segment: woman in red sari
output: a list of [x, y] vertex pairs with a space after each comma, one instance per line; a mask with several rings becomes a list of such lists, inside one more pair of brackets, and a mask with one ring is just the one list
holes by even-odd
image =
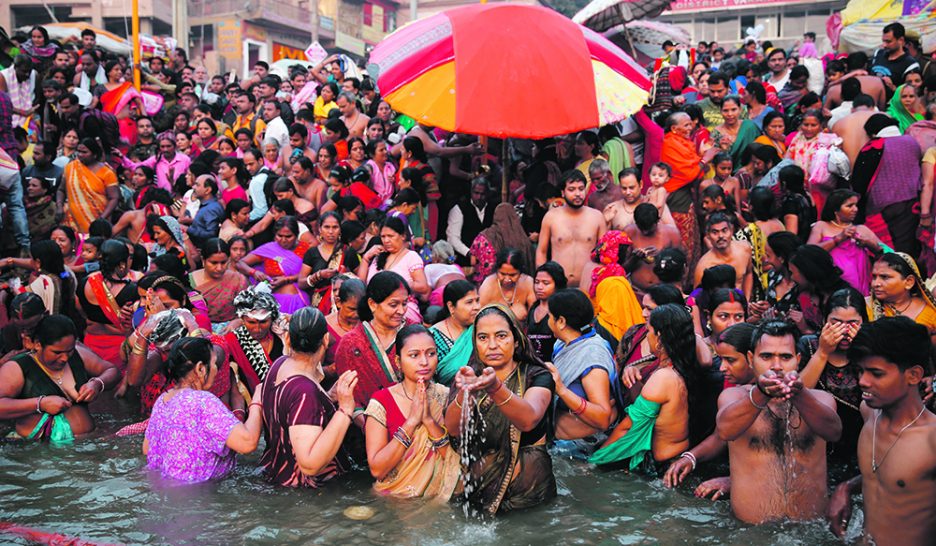
[[115, 240], [109, 240], [102, 243], [101, 250], [100, 270], [90, 274], [84, 280], [77, 291], [77, 296], [83, 313], [87, 321], [84, 342], [95, 354], [117, 366], [124, 373], [125, 362], [121, 354], [121, 347], [132, 330], [131, 319], [134, 303], [139, 297], [135, 283], [128, 278], [129, 274], [130, 253], [126, 245]]
[[136, 121], [130, 117], [131, 107], [135, 107], [141, 114], [145, 111], [141, 94], [135, 89], [130, 81], [124, 81], [124, 71], [122, 65], [116, 61], [111, 61], [105, 64], [105, 73], [108, 80], [99, 95], [99, 100], [104, 111], [113, 114], [117, 117], [121, 138], [126, 140], [130, 143], [135, 143], [137, 136]]
[[355, 420], [362, 428], [364, 424], [363, 413], [369, 400], [378, 390], [389, 387], [400, 381], [400, 372], [395, 350], [395, 342], [398, 329], [403, 325], [408, 300], [411, 292], [409, 287], [401, 276], [391, 271], [381, 271], [372, 277], [358, 308], [361, 323], [342, 337], [335, 354], [336, 373], [340, 376], [347, 371], [356, 371], [359, 383], [354, 393], [355, 407]]

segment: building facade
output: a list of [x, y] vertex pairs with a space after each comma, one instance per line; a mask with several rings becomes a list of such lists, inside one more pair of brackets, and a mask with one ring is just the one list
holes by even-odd
[[830, 15], [842, 9], [847, 4], [847, 0], [675, 0], [667, 11], [660, 16], [659, 20], [680, 26], [689, 32], [694, 41], [716, 41], [726, 48], [740, 46], [747, 37], [747, 28], [763, 27], [758, 39], [772, 41], [775, 45], [786, 47], [801, 39], [804, 32], [811, 31], [821, 37], [826, 35], [826, 21]]
[[[130, 0], [1, 0], [0, 5], [0, 26], [8, 30], [54, 22], [86, 22], [96, 27], [101, 28], [122, 36], [128, 34], [130, 26]], [[149, 35], [172, 34], [172, 0], [139, 0], [141, 32]]]

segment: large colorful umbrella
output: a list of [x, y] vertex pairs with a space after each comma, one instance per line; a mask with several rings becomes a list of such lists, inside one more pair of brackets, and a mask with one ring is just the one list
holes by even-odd
[[573, 21], [599, 32], [603, 32], [616, 26], [640, 19], [656, 17], [668, 8], [673, 0], [594, 0], [573, 16]]
[[646, 103], [651, 82], [645, 71], [609, 40], [551, 10], [535, 5], [476, 4], [445, 11], [402, 27], [379, 43], [371, 53], [369, 70], [376, 73], [381, 94], [396, 111], [407, 114], [420, 123], [454, 132], [503, 138], [543, 138], [597, 127], [623, 119]]

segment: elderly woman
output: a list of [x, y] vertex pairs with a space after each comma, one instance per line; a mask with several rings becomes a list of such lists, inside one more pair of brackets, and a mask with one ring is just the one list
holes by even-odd
[[[513, 314], [503, 305], [492, 305], [483, 309], [476, 317], [474, 327], [474, 352], [468, 364], [457, 373], [445, 416], [445, 424], [450, 435], [466, 443], [462, 448], [470, 453], [468, 466], [463, 469], [465, 485], [464, 499], [469, 505], [490, 515], [528, 508], [541, 504], [556, 496], [556, 485], [551, 458], [546, 448], [548, 421], [546, 417], [555, 389], [551, 374], [534, 355], [529, 342]], [[468, 413], [471, 422], [478, 424], [472, 433], [460, 427]]]
[[667, 204], [681, 234], [683, 247], [687, 249], [687, 255], [691, 264], [700, 256], [698, 228], [692, 193], [693, 183], [701, 179], [708, 170], [709, 163], [720, 150], [714, 146], [700, 156], [696, 151], [695, 143], [691, 139], [692, 121], [688, 114], [677, 112], [669, 116], [666, 121], [660, 159], [671, 167], [672, 171], [670, 179], [664, 186], [668, 194]]
[[189, 266], [186, 256], [185, 245], [185, 237], [177, 219], [169, 215], [157, 217], [151, 217], [147, 219], [147, 232], [155, 244], [150, 257], [155, 258], [167, 254], [175, 256], [181, 261], [186, 268]]
[[431, 381], [438, 362], [435, 340], [423, 325], [408, 325], [399, 332], [396, 339], [396, 350], [400, 363], [402, 378], [400, 382], [376, 392], [367, 405], [366, 435], [368, 464], [372, 475], [377, 479], [375, 490], [380, 493], [397, 497], [433, 497], [439, 500], [448, 500], [458, 486], [460, 474], [460, 460], [457, 453], [449, 444], [449, 438], [444, 423], [445, 408], [449, 394], [449, 388]]
[[250, 394], [266, 377], [272, 363], [286, 352], [288, 344], [282, 337], [285, 331], [278, 302], [272, 295], [257, 288], [252, 288], [237, 295], [234, 300], [234, 307], [242, 324], [224, 336], [230, 350], [231, 366], [240, 397], [235, 396], [232, 402], [232, 407], [244, 409], [244, 402], [250, 403]]
[[274, 223], [274, 240], [255, 249], [242, 259], [238, 265], [238, 270], [256, 283], [268, 282], [283, 313], [290, 313], [308, 305], [309, 301], [307, 294], [299, 288], [298, 280], [303, 264], [303, 258], [311, 246], [307, 243], [299, 240], [299, 224], [295, 217], [285, 215]]

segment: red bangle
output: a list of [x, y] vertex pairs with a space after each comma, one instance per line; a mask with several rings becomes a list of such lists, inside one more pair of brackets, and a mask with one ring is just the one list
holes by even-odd
[[577, 416], [583, 414], [586, 409], [587, 405], [587, 401], [585, 397], [580, 397], [581, 402], [577, 410], [572, 410], [572, 413]]

